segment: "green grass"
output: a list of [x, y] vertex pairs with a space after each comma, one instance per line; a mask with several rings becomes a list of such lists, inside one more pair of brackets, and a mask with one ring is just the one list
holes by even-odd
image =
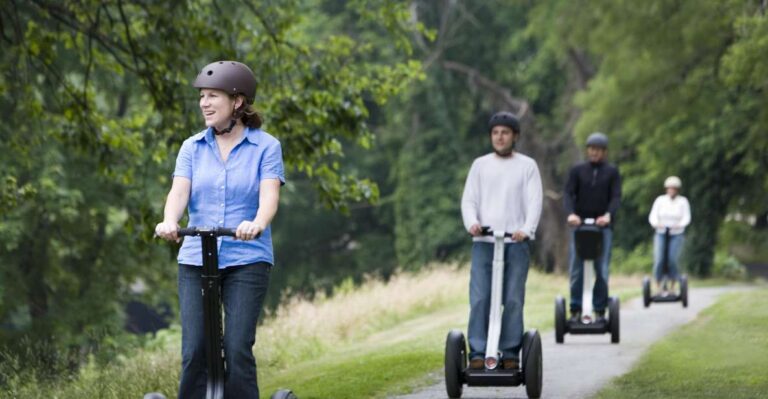
[[768, 305], [768, 289], [761, 287], [749, 291], [723, 295], [716, 304], [702, 312], [697, 319], [654, 345], [643, 357], [631, 372], [615, 380], [598, 394], [597, 398], [753, 398], [768, 397]]
[[[388, 282], [370, 281], [357, 288], [344, 285], [331, 297], [311, 301], [294, 298], [273, 314], [258, 328], [256, 349], [261, 397], [266, 398], [278, 388], [291, 388], [303, 399], [379, 398], [403, 392], [428, 383], [429, 373], [442, 369], [445, 337], [450, 329], [466, 330], [468, 314], [468, 269], [442, 265], [419, 273], [399, 275]], [[0, 372], [12, 370], [6, 386], [0, 387], [0, 397], [71, 399], [87, 397], [110, 398], [139, 398], [144, 392], [159, 391], [173, 398], [177, 392], [180, 338], [178, 328], [162, 331], [151, 346], [127, 358], [121, 358], [106, 367], [87, 366], [67, 380], [53, 382], [42, 380], [20, 367], [0, 367]], [[545, 275], [531, 270], [526, 289], [525, 328], [552, 329], [554, 298], [558, 294], [567, 295], [568, 284], [565, 276]], [[640, 277], [617, 276], [611, 278], [611, 292], [625, 300], [640, 293]]]

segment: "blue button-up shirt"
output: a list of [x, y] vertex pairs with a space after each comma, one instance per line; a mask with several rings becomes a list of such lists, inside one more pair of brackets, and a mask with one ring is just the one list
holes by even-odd
[[[174, 176], [191, 179], [191, 193], [188, 206], [189, 226], [211, 226], [236, 228], [242, 221], [251, 221], [255, 218], [259, 205], [259, 191], [261, 179], [280, 179], [281, 185], [285, 183], [283, 162], [280, 142], [269, 134], [259, 129], [246, 128], [242, 140], [234, 146], [226, 162], [222, 161], [213, 132], [210, 128], [185, 140], [177, 157]], [[274, 259], [270, 227], [266, 226], [259, 239], [247, 241], [236, 240], [231, 237], [218, 237], [219, 268], [262, 262], [274, 264]], [[200, 237], [185, 237], [177, 259], [180, 264], [202, 265], [202, 252]]]

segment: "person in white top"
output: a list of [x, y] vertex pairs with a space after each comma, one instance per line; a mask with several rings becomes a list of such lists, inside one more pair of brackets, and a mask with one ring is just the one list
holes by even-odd
[[486, 226], [497, 231], [502, 229], [512, 234], [512, 238], [507, 238], [504, 251], [505, 266], [504, 274], [502, 327], [499, 348], [502, 353], [502, 366], [507, 369], [517, 369], [523, 332], [523, 308], [530, 255], [529, 240], [534, 239], [542, 208], [542, 182], [537, 164], [532, 158], [515, 151], [515, 144], [520, 135], [519, 120], [510, 112], [498, 112], [491, 117], [488, 126], [490, 139], [494, 152], [475, 159], [470, 169], [464, 188], [461, 204], [463, 222], [466, 229], [473, 237], [472, 258], [470, 281], [470, 315], [468, 331], [468, 339], [470, 347], [470, 367], [476, 369], [484, 368], [483, 358], [486, 344], [490, 305], [493, 251], [493, 238], [481, 236], [482, 227]]
[[665, 289], [662, 285], [665, 275], [663, 268], [664, 251], [668, 249], [664, 247], [665, 232], [669, 230], [667, 271], [666, 276], [670, 282], [670, 288], [674, 290], [674, 283], [679, 278], [678, 267], [678, 260], [684, 241], [684, 232], [691, 220], [690, 206], [688, 200], [683, 196], [679, 194], [682, 184], [681, 180], [676, 176], [669, 176], [664, 183], [666, 194], [658, 197], [654, 202], [648, 218], [650, 225], [655, 229], [654, 248], [654, 267], [653, 272], [660, 290]]

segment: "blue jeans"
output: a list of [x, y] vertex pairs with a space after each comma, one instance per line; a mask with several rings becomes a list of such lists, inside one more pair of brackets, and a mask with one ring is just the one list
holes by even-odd
[[[666, 275], [670, 280], [674, 281], [679, 278], [678, 268], [677, 265], [679, 257], [684, 241], [684, 234], [669, 235], [669, 245], [668, 268]], [[658, 283], [661, 282], [664, 275], [663, 261], [664, 241], [664, 234], [656, 233], [654, 241], [654, 275]]]
[[[502, 298], [503, 307], [501, 332], [499, 347], [503, 357], [507, 359], [519, 359], [519, 354], [523, 332], [523, 310], [525, 295], [525, 287], [529, 266], [529, 242], [505, 244], [504, 255], [504, 278]], [[491, 296], [493, 252], [494, 244], [482, 242], [474, 242], [472, 249], [472, 262], [470, 280], [470, 313], [468, 331], [468, 337], [470, 348], [470, 358], [484, 357], [486, 348]]]
[[[256, 364], [252, 349], [255, 342], [255, 334], [256, 326], [268, 285], [271, 265], [264, 263], [246, 265], [219, 269], [221, 282], [224, 317], [224, 345], [226, 362], [225, 383], [225, 398], [259, 398], [259, 393], [256, 374]], [[179, 265], [178, 285], [182, 332], [182, 366], [178, 399], [205, 398], [207, 372], [205, 346], [201, 276], [202, 267], [185, 265]]]
[[[596, 279], [593, 289], [593, 309], [597, 312], [604, 312], [607, 306], [610, 258], [611, 254], [612, 232], [611, 228], [603, 228], [603, 252], [599, 258], [594, 260], [594, 268]], [[575, 229], [571, 233], [571, 240], [569, 248], [570, 266], [570, 290], [571, 294], [570, 303], [570, 311], [582, 311], [584, 264], [584, 260], [577, 256], [575, 248]]]

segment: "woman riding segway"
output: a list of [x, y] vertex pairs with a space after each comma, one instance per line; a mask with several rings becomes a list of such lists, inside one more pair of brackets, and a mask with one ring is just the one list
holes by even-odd
[[[668, 296], [670, 291], [674, 291], [675, 282], [681, 280], [678, 270], [678, 262], [681, 250], [684, 243], [684, 230], [691, 222], [690, 206], [687, 198], [679, 194], [682, 184], [681, 180], [676, 176], [669, 176], [664, 183], [666, 194], [656, 197], [648, 218], [650, 225], [655, 229], [654, 240], [654, 260], [653, 273], [662, 297]], [[669, 281], [669, 288], [665, 283]]]
[[[225, 318], [223, 348], [226, 355], [225, 398], [259, 398], [254, 351], [256, 325], [268, 285], [270, 271], [274, 263], [270, 224], [277, 211], [280, 187], [285, 183], [281, 146], [277, 139], [260, 129], [262, 122], [253, 105], [257, 80], [249, 67], [236, 61], [218, 61], [204, 67], [192, 85], [199, 90], [199, 105], [206, 129], [184, 141], [177, 157], [172, 186], [166, 201], [163, 221], [156, 226], [156, 234], [167, 240], [179, 241], [179, 221], [188, 208], [190, 226], [205, 226], [209, 228], [237, 227], [233, 237], [217, 237], [219, 278]], [[202, 254], [200, 237], [192, 236], [185, 238], [178, 257], [179, 268], [178, 283], [182, 330], [182, 365], [179, 398], [205, 398], [207, 376], [202, 292]]]

